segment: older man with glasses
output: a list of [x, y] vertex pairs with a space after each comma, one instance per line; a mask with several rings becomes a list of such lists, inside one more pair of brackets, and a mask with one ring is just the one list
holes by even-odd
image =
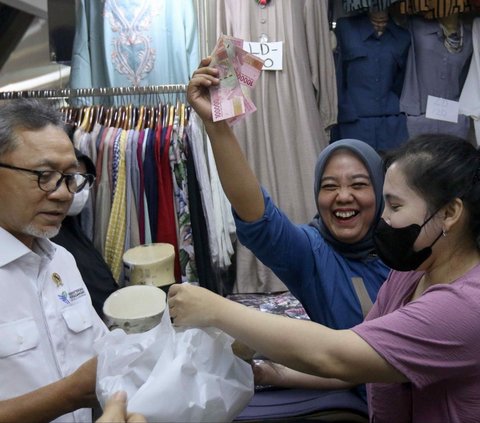
[[94, 183], [94, 176], [79, 172], [73, 146], [64, 128], [61, 115], [41, 102], [29, 99], [13, 101], [0, 108], [0, 341], [0, 421], [54, 421], [85, 422], [92, 421], [92, 408], [97, 404], [95, 395], [96, 361], [93, 345], [94, 341], [106, 333], [107, 329], [93, 308], [89, 294], [71, 254], [48, 239], [57, 234], [68, 211], [74, 195]]

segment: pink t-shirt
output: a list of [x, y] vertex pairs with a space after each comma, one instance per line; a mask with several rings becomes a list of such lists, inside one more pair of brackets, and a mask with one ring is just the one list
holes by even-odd
[[480, 264], [452, 284], [439, 284], [429, 288], [420, 298], [408, 303], [423, 272], [400, 272], [392, 271], [380, 290], [375, 304], [364, 322], [352, 329], [379, 353], [389, 363], [408, 378], [411, 382], [400, 384], [387, 384], [375, 383], [367, 385], [370, 419], [375, 422], [464, 423], [480, 421]]

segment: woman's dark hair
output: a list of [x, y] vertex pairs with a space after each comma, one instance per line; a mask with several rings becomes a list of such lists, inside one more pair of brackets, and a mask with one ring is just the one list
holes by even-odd
[[415, 191], [425, 199], [429, 212], [433, 213], [456, 198], [462, 199], [469, 216], [469, 224], [471, 233], [477, 240], [480, 234], [480, 152], [470, 143], [466, 140], [455, 136], [444, 134], [424, 134], [412, 139], [394, 151], [385, 154], [384, 161], [386, 170], [395, 162], [401, 167], [406, 178], [408, 186]]

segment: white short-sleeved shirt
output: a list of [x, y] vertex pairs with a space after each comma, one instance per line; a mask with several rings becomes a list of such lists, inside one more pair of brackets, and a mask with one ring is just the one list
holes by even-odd
[[[80, 274], [73, 257], [67, 250], [45, 239], [38, 239], [32, 251], [4, 229], [0, 227], [0, 376], [0, 401], [24, 394], [54, 382], [72, 373], [82, 364], [94, 355], [93, 344], [96, 339], [104, 335], [108, 330], [93, 308], [89, 294]], [[92, 420], [91, 409], [81, 409], [54, 420], [65, 422], [88, 422]]]

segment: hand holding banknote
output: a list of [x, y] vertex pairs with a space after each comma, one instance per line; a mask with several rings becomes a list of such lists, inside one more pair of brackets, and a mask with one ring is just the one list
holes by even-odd
[[213, 121], [226, 120], [245, 114], [245, 104], [244, 95], [234, 67], [232, 57], [235, 53], [235, 46], [230, 40], [220, 37], [212, 55], [211, 65], [219, 71], [218, 76], [220, 81], [219, 85], [213, 86], [210, 88]]
[[209, 66], [211, 62], [211, 57], [207, 57], [202, 60], [198, 69], [193, 74], [187, 89], [187, 100], [195, 109], [200, 118], [205, 122], [212, 121], [212, 114], [210, 96], [210, 88], [219, 84], [218, 73], [220, 72], [216, 69]]
[[[248, 91], [254, 87], [263, 67], [263, 61], [242, 49], [243, 41], [233, 37], [221, 35], [210, 57], [202, 60], [199, 67], [192, 76], [187, 93], [187, 97], [190, 104], [195, 104], [195, 109], [202, 119], [215, 122], [225, 120], [231, 126], [242, 120], [249, 114], [257, 110]], [[207, 113], [206, 107], [210, 107]]]
[[248, 90], [254, 87], [263, 66], [263, 61], [257, 57], [243, 50], [243, 41], [233, 37], [221, 35], [212, 53], [212, 60], [210, 66], [214, 67], [218, 70], [219, 84], [210, 88], [212, 113], [213, 121], [225, 120], [232, 125], [243, 119], [247, 115], [257, 110], [251, 99]]

